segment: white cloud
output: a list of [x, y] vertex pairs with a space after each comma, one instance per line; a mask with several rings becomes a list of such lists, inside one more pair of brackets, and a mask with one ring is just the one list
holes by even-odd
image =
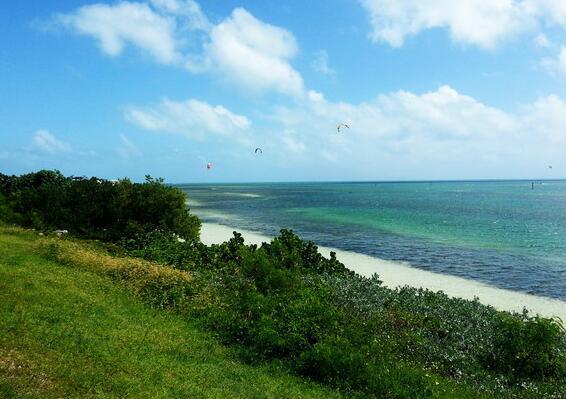
[[150, 3], [157, 9], [163, 12], [180, 17], [188, 18], [185, 25], [191, 30], [201, 30], [206, 31], [210, 29], [212, 25], [202, 11], [199, 4], [193, 0], [150, 0]]
[[325, 50], [321, 50], [315, 54], [315, 58], [312, 64], [313, 69], [318, 72], [328, 76], [332, 76], [336, 75], [336, 71], [329, 66], [329, 59], [328, 54]]
[[525, 129], [536, 133], [536, 139], [544, 143], [553, 142], [553, 143], [566, 144], [566, 101], [555, 95], [552, 95], [540, 98], [532, 104], [525, 107], [523, 117]]
[[289, 60], [294, 57], [298, 49], [294, 36], [286, 30], [266, 23], [259, 20], [242, 8], [236, 8], [229, 17], [212, 29], [210, 36], [210, 42], [206, 47], [206, 51], [214, 66], [221, 72], [228, 75], [232, 80], [248, 88], [259, 91], [269, 90], [300, 97], [304, 92], [303, 80], [300, 74], [290, 65]]
[[195, 99], [179, 102], [164, 99], [159, 105], [152, 107], [130, 107], [126, 109], [125, 116], [128, 121], [144, 129], [159, 132], [164, 132], [178, 134], [191, 138], [201, 139], [209, 135], [229, 137], [234, 134], [243, 132], [250, 128], [251, 122], [244, 116], [236, 114], [220, 105], [214, 106]]
[[176, 23], [173, 17], [158, 14], [145, 3], [139, 3], [123, 1], [114, 5], [100, 4], [86, 5], [69, 14], [61, 14], [56, 17], [61, 23], [81, 34], [95, 37], [102, 51], [111, 56], [116, 56], [122, 53], [126, 45], [130, 44], [148, 52], [159, 62], [163, 64], [179, 64], [183, 58], [179, 50], [179, 44], [175, 35]]
[[[273, 120], [283, 134], [272, 134], [272, 141], [280, 144], [281, 156], [286, 163], [315, 169], [322, 177], [340, 176], [341, 170], [349, 170], [343, 178], [378, 179], [423, 178], [479, 178], [526, 177], [544, 173], [546, 164], [565, 165], [563, 154], [566, 149], [566, 99], [554, 95], [543, 97], [512, 112], [485, 104], [448, 86], [442, 86], [425, 94], [402, 91], [380, 94], [371, 101], [358, 103], [334, 102], [319, 98], [304, 101], [294, 106], [275, 108]], [[335, 127], [338, 122], [347, 122], [351, 128], [338, 133]], [[328, 172], [325, 168], [331, 164], [340, 165], [336, 171]]]
[[408, 92], [402, 91], [379, 97], [375, 106], [381, 109], [389, 123], [391, 131], [399, 134], [408, 133], [434, 136], [440, 138], [467, 138], [509, 132], [515, 128], [515, 124], [512, 118], [496, 108], [489, 107], [468, 96], [463, 95], [448, 86], [442, 86], [437, 91], [418, 95]]
[[[281, 143], [281, 154], [297, 164], [304, 162], [310, 165], [324, 165], [330, 162], [346, 166], [351, 173], [359, 178], [396, 178], [423, 170], [438, 168], [438, 177], [447, 178], [451, 172], [442, 168], [453, 168], [457, 165], [464, 165], [469, 169], [476, 165], [488, 171], [503, 160], [510, 163], [522, 149], [521, 143], [531, 142], [522, 138], [534, 135], [521, 115], [513, 114], [487, 105], [448, 86], [441, 86], [436, 90], [422, 94], [400, 91], [378, 95], [372, 101], [357, 103], [333, 102], [320, 98], [306, 100], [295, 106], [275, 108], [273, 120], [285, 134], [278, 136], [273, 134], [273, 140]], [[346, 122], [351, 128], [336, 132], [336, 124]]]
[[309, 90], [307, 93], [307, 97], [310, 101], [315, 102], [320, 102], [324, 100], [324, 95], [321, 93], [313, 90]]
[[360, 137], [391, 138], [400, 138], [412, 135], [424, 136], [440, 140], [464, 139], [512, 132], [516, 127], [515, 119], [504, 112], [495, 108], [487, 106], [468, 96], [463, 95], [448, 86], [442, 86], [438, 90], [418, 95], [407, 91], [400, 91], [378, 96], [374, 101], [357, 104], [327, 102], [322, 98], [312, 98], [307, 104], [297, 108], [280, 108], [277, 112], [277, 120], [287, 127], [298, 130], [303, 128], [309, 131], [322, 131], [325, 136], [335, 129], [336, 123], [347, 122], [351, 128], [343, 133]]
[[[202, 11], [198, 3], [193, 0], [149, 0], [149, 3], [123, 1], [113, 5], [98, 3], [81, 7], [71, 13], [57, 15], [55, 20], [78, 33], [95, 38], [104, 53], [113, 56], [121, 55], [127, 45], [131, 45], [150, 54], [156, 61], [162, 64], [185, 68], [194, 73], [213, 71], [235, 84], [256, 92], [273, 91], [301, 98], [305, 91], [302, 76], [290, 65], [290, 60], [297, 54], [298, 48], [295, 38], [288, 30], [261, 21], [242, 8], [235, 8], [230, 16], [216, 25], [211, 24]], [[203, 48], [197, 51], [187, 52], [186, 47], [190, 40], [200, 42]], [[187, 31], [204, 31], [202, 36], [187, 35]]]
[[72, 147], [67, 143], [58, 139], [52, 134], [45, 130], [39, 130], [34, 133], [32, 141], [34, 148], [45, 152], [51, 153], [55, 153], [70, 152]]
[[369, 11], [373, 30], [371, 37], [376, 41], [383, 41], [395, 47], [402, 46], [406, 38], [417, 34], [424, 30], [435, 28], [447, 28], [456, 42], [475, 44], [485, 48], [491, 48], [514, 33], [521, 30], [530, 23], [530, 18], [523, 11], [517, 1], [511, 0], [437, 0], [433, 2], [427, 2], [419, 0], [360, 0], [365, 8]]
[[562, 46], [558, 55], [556, 58], [546, 58], [542, 60], [543, 67], [547, 69], [550, 73], [555, 74], [559, 74], [566, 75], [566, 47]]
[[562, 0], [525, 0], [520, 2], [525, 12], [534, 16], [548, 21], [548, 22], [560, 25], [566, 25], [566, 3]]
[[453, 40], [460, 43], [476, 45], [483, 48], [493, 48], [502, 42], [520, 33], [538, 31], [549, 25], [558, 25], [566, 28], [566, 2], [559, 0], [439, 0], [432, 1], [411, 0], [359, 0], [369, 13], [372, 29], [371, 38], [377, 42], [385, 42], [394, 47], [400, 47], [408, 37], [414, 36], [428, 29], [443, 28], [448, 30]]

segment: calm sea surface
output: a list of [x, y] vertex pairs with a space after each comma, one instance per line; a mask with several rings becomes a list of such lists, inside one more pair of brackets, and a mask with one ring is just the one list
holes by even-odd
[[485, 181], [479, 182], [353, 183], [287, 183], [265, 184], [179, 185], [188, 195], [190, 209], [206, 221], [276, 235], [281, 228], [290, 228], [304, 238], [312, 240], [318, 244], [366, 254], [389, 260], [405, 261], [418, 268], [478, 280], [499, 287], [566, 300], [566, 181], [536, 181], [533, 189], [530, 181]]

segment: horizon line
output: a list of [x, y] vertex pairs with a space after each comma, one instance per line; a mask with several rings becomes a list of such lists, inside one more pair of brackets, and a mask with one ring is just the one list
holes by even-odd
[[172, 185], [225, 185], [248, 184], [304, 184], [317, 183], [322, 184], [326, 183], [343, 184], [363, 184], [372, 183], [376, 184], [399, 183], [438, 183], [475, 182], [533, 182], [531, 183], [552, 181], [556, 182], [561, 181], [566, 181], [566, 178], [488, 178], [480, 178], [476, 179], [439, 179], [417, 180], [331, 180], [308, 180], [286, 181], [250, 181], [228, 182], [197, 182], [193, 183], [189, 182], [166, 183]]

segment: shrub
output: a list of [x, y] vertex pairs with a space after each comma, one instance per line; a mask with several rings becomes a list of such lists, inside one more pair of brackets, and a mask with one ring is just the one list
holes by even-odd
[[297, 270], [283, 268], [263, 249], [256, 251], [240, 250], [240, 263], [242, 272], [245, 277], [252, 279], [258, 291], [263, 294], [268, 294], [272, 292], [287, 290], [291, 290], [300, 284], [300, 275]]
[[266, 297], [261, 303], [261, 315], [249, 326], [249, 341], [255, 351], [267, 357], [294, 357], [307, 350], [326, 336], [337, 332], [343, 318], [342, 313], [327, 302], [324, 292], [310, 288], [302, 288], [291, 294], [282, 294]]
[[20, 224], [21, 222], [20, 215], [13, 211], [13, 208], [4, 195], [0, 192], [0, 221], [11, 223]]
[[158, 230], [175, 235], [189, 241], [199, 240], [200, 220], [189, 212], [185, 203], [186, 195], [178, 189], [164, 185], [162, 179], [154, 179], [148, 176], [143, 184], [133, 183], [126, 179], [116, 182], [96, 178], [72, 177], [64, 177], [59, 171], [41, 171], [20, 176], [12, 176], [0, 175], [0, 211], [0, 217], [10, 220], [15, 220], [24, 226], [44, 230], [65, 229], [80, 237], [115, 242], [125, 238], [131, 238]]
[[[151, 259], [161, 258], [181, 268], [191, 267], [198, 272], [197, 308], [208, 324], [227, 344], [237, 344], [248, 362], [269, 358], [286, 359], [292, 363], [297, 359], [297, 371], [331, 384], [339, 375], [345, 387], [387, 397], [395, 397], [395, 392], [412, 392], [407, 386], [418, 387], [412, 397], [426, 396], [431, 388], [421, 372], [426, 369], [438, 379], [446, 378], [479, 387], [491, 393], [512, 396], [513, 391], [527, 398], [543, 390], [542, 385], [516, 385], [517, 380], [523, 384], [529, 374], [535, 382], [550, 378], [559, 382], [565, 360], [564, 334], [559, 332], [554, 340], [540, 331], [519, 315], [499, 312], [478, 302], [448, 297], [444, 294], [408, 287], [392, 290], [384, 287], [377, 276], [367, 279], [348, 271], [335, 259], [324, 259], [313, 244], [304, 242], [290, 231], [282, 230], [281, 235], [261, 247], [245, 245], [242, 236], [236, 232], [228, 242], [207, 247], [201, 244], [177, 244], [171, 237], [151, 239], [141, 251]], [[520, 339], [510, 337], [501, 326], [501, 315], [509, 318], [512, 330], [517, 330], [515, 324], [536, 332], [520, 333]], [[510, 353], [499, 357], [500, 364], [485, 355], [498, 356], [495, 346]], [[518, 370], [516, 362], [530, 364], [512, 378], [509, 370]], [[518, 357], [517, 348], [529, 345], [530, 352]], [[332, 337], [340, 337], [340, 346], [332, 348]], [[159, 255], [173, 250], [180, 258]], [[498, 342], [498, 338], [516, 343], [510, 345]], [[536, 374], [535, 369], [547, 371]]]
[[155, 230], [150, 232], [141, 234], [136, 234], [134, 237], [124, 238], [118, 242], [121, 248], [126, 250], [127, 253], [133, 256], [169, 265], [181, 270], [194, 270], [196, 261], [200, 259], [199, 255], [202, 244], [194, 240], [184, 241], [180, 241], [177, 235], [161, 230]]
[[550, 377], [566, 378], [566, 362], [564, 358], [564, 353], [559, 353], [565, 349], [563, 332], [560, 325], [555, 320], [538, 317], [529, 317], [526, 313], [520, 318], [501, 313], [498, 318], [494, 333], [493, 344], [489, 351], [483, 355], [483, 360], [486, 367], [504, 374], [513, 380], [528, 379], [542, 379]]
[[391, 357], [385, 352], [376, 350], [367, 345], [364, 347], [351, 343], [348, 339], [334, 336], [316, 344], [311, 350], [302, 354], [297, 365], [301, 372], [319, 381], [324, 381], [334, 386], [366, 392], [370, 397], [383, 398], [429, 398], [433, 396], [429, 381], [424, 373], [414, 368], [403, 366], [402, 362]]
[[337, 260], [334, 252], [331, 253], [330, 259], [323, 257], [318, 251], [318, 247], [312, 242], [302, 240], [290, 230], [282, 229], [279, 236], [274, 238], [270, 243], [265, 243], [261, 246], [271, 258], [277, 260], [279, 267], [287, 269], [301, 269], [304, 271], [315, 273], [328, 273], [353, 274], [353, 272], [346, 268], [342, 263]]

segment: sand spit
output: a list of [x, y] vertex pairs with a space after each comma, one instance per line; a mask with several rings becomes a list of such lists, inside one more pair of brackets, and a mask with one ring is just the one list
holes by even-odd
[[[426, 288], [433, 291], [444, 291], [448, 296], [470, 299], [478, 297], [480, 302], [494, 307], [500, 310], [516, 311], [521, 312], [525, 307], [532, 312], [547, 317], [559, 317], [566, 322], [566, 302], [562, 301], [494, 287], [471, 280], [418, 269], [413, 267], [406, 263], [385, 260], [358, 253], [325, 247], [319, 247], [321, 253], [327, 257], [331, 251], [336, 252], [337, 258], [349, 268], [361, 275], [368, 277], [377, 272], [385, 286], [393, 288], [406, 285]], [[249, 231], [217, 224], [203, 223], [201, 234], [201, 241], [206, 244], [220, 243], [231, 238], [234, 230], [239, 231], [243, 236], [248, 244], [259, 244], [263, 242], [270, 241], [270, 237]]]

